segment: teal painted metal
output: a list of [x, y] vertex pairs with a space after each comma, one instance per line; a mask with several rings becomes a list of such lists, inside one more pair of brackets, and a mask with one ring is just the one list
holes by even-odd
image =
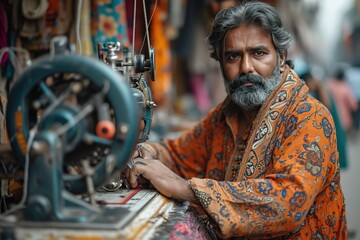
[[[131, 90], [121, 75], [114, 71], [108, 66], [88, 57], [76, 55], [56, 55], [49, 57], [44, 57], [38, 60], [19, 77], [12, 89], [8, 100], [9, 104], [6, 115], [7, 129], [10, 142], [13, 149], [20, 161], [25, 162], [24, 146], [19, 136], [23, 136], [27, 143], [29, 139], [29, 130], [37, 124], [41, 127], [38, 131], [51, 131], [55, 125], [65, 123], [76, 117], [77, 113], [86, 108], [85, 103], [78, 101], [71, 107], [61, 99], [61, 94], [54, 94], [52, 89], [48, 88], [46, 82], [49, 76], [60, 78], [62, 74], [77, 74], [91, 83], [91, 87], [77, 94], [90, 103], [89, 105], [94, 105], [92, 96], [96, 94], [103, 94], [104, 101], [108, 102], [113, 110], [114, 122], [116, 129], [116, 135], [112, 140], [101, 139], [94, 134], [90, 124], [82, 119], [66, 131], [67, 147], [64, 154], [71, 155], [75, 144], [86, 143], [84, 139], [88, 136], [97, 143], [107, 144], [110, 151], [108, 155], [114, 156], [115, 164], [114, 169], [122, 169], [130, 157], [134, 147], [138, 140], [139, 125], [138, 106]], [[64, 185], [68, 191], [77, 194], [85, 193], [87, 189], [85, 176], [65, 174], [63, 176]], [[94, 168], [95, 172], [92, 178], [95, 187], [101, 186], [109, 179], [109, 164], [105, 159], [99, 162]], [[33, 116], [34, 106], [41, 101], [46, 103], [45, 113], [38, 122], [37, 116]], [[56, 106], [47, 113], [51, 105]], [[61, 79], [56, 79], [62, 83]], [[92, 94], [92, 90], [97, 91]]]

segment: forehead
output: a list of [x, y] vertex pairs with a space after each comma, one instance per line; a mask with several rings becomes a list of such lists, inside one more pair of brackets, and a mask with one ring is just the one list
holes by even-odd
[[267, 32], [258, 26], [253, 24], [243, 25], [229, 30], [226, 35], [224, 39], [224, 48], [227, 50], [231, 49], [235, 49], [253, 47], [260, 45], [264, 46], [270, 49], [274, 49], [275, 50], [272, 39], [271, 34]]

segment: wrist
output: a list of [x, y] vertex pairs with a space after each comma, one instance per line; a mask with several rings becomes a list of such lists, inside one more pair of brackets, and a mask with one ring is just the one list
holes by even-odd
[[194, 193], [192, 188], [191, 187], [191, 180], [189, 179], [183, 179], [183, 187], [180, 192], [181, 192], [181, 194], [180, 199], [186, 201], [192, 202], [193, 203], [197, 203], [198, 201]]

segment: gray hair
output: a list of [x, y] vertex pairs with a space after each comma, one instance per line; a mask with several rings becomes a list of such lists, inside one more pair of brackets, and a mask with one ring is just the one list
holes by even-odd
[[275, 8], [268, 4], [261, 2], [251, 1], [253, 2], [246, 2], [220, 11], [216, 16], [213, 24], [212, 31], [207, 40], [211, 47], [212, 53], [209, 55], [216, 60], [220, 59], [219, 55], [220, 53], [222, 43], [227, 32], [231, 29], [241, 25], [254, 24], [260, 27], [271, 35], [274, 46], [279, 55], [287, 54], [287, 50], [292, 41], [292, 37], [290, 33], [286, 32], [282, 26], [282, 22]]

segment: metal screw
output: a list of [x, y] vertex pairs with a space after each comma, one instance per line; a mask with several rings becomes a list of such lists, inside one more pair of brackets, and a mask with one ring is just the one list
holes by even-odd
[[31, 147], [32, 147], [32, 149], [35, 153], [42, 154], [46, 152], [47, 150], [47, 145], [42, 141], [34, 141]]

